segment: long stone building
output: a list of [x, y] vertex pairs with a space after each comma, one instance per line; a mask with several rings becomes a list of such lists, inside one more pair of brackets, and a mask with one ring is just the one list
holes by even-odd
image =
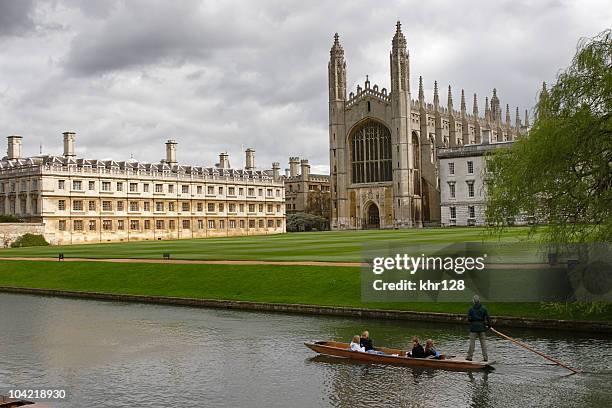
[[283, 233], [285, 228], [284, 185], [277, 162], [270, 171], [255, 169], [255, 151], [247, 148], [245, 169], [231, 169], [227, 153], [221, 153], [218, 164], [213, 167], [186, 166], [178, 163], [176, 157], [176, 142], [170, 139], [166, 144], [166, 159], [156, 164], [129, 161], [93, 160], [78, 158], [75, 154], [75, 133], [64, 132], [64, 154], [60, 156], [46, 155], [21, 158], [22, 136], [8, 136], [8, 155], [0, 160], [0, 214], [11, 214], [31, 222], [44, 223], [44, 236], [53, 244], [118, 241], [173, 239]]
[[480, 117], [476, 94], [474, 93], [472, 111], [468, 114], [464, 90], [461, 90], [460, 109], [455, 111], [451, 87], [448, 88], [448, 102], [446, 107], [440, 106], [438, 84], [434, 82], [433, 104], [425, 101], [423, 81], [419, 76], [418, 100], [412, 100], [410, 86], [410, 66], [406, 40], [398, 21], [392, 42], [390, 56], [390, 90], [372, 84], [367, 76], [363, 88], [360, 84], [354, 92], [347, 93], [347, 70], [344, 52], [337, 33], [331, 48], [328, 69], [329, 99], [329, 130], [330, 178], [332, 205], [331, 229], [400, 228], [407, 228], [441, 224], [438, 149], [481, 143], [481, 132], [487, 129], [491, 135], [491, 143], [511, 141], [525, 131], [518, 115], [512, 125], [508, 104], [503, 122], [499, 96], [494, 88], [490, 101], [486, 97], [484, 117]]

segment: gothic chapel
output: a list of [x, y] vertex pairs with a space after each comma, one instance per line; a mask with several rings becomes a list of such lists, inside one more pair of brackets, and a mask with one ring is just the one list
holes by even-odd
[[411, 100], [409, 58], [406, 41], [398, 21], [390, 53], [391, 91], [371, 84], [367, 76], [363, 89], [359, 84], [355, 92], [350, 92], [347, 97], [344, 51], [336, 33], [330, 53], [328, 69], [329, 95], [329, 130], [332, 206], [331, 229], [409, 228], [440, 224], [440, 197], [439, 172], [436, 155], [438, 149], [481, 143], [481, 130], [490, 129], [491, 142], [514, 140], [523, 128], [517, 115], [515, 126], [510, 125], [509, 106], [506, 107], [506, 120], [503, 124], [499, 100], [494, 89], [490, 104], [487, 97], [484, 119], [479, 116], [475, 93], [472, 114], [466, 112], [465, 96], [462, 89], [460, 111], [454, 110], [450, 85], [448, 89], [448, 108], [440, 108], [437, 81], [434, 85], [433, 105], [425, 102], [422, 79], [420, 77], [418, 100]]

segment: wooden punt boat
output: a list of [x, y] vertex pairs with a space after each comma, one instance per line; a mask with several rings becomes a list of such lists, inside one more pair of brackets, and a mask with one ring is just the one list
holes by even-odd
[[398, 365], [438, 369], [464, 371], [493, 369], [492, 365], [494, 362], [469, 361], [462, 358], [451, 357], [443, 359], [421, 358], [415, 358], [405, 357], [406, 351], [404, 350], [381, 347], [374, 348], [386, 354], [379, 354], [354, 351], [350, 350], [348, 343], [329, 341], [316, 341], [314, 342], [305, 342], [306, 347], [318, 353], [325, 355], [351, 359], [363, 362]]

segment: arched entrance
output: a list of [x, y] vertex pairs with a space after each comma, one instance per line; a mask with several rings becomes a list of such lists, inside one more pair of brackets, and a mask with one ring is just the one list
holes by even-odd
[[366, 218], [366, 229], [380, 229], [380, 219], [379, 210], [378, 206], [374, 203], [369, 203], [371, 204], [367, 207]]

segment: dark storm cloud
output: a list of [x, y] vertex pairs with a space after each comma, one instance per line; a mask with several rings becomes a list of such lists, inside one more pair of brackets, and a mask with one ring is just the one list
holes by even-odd
[[18, 35], [23, 34], [34, 29], [35, 25], [31, 15], [33, 8], [33, 0], [22, 0], [18, 1], [10, 0], [0, 0], [0, 37], [7, 36]]
[[181, 64], [192, 60], [199, 61], [209, 58], [214, 51], [221, 50], [228, 51], [249, 41], [253, 47], [257, 44], [258, 33], [236, 27], [226, 31], [228, 21], [232, 17], [221, 11], [204, 11], [197, 2], [174, 2], [130, 1], [115, 8], [106, 21], [97, 23], [91, 29], [76, 35], [66, 60], [66, 68], [72, 72], [81, 75], [92, 75], [154, 64]]
[[23, 133], [25, 153], [37, 153], [42, 143], [44, 152], [60, 153], [62, 130], [77, 130], [77, 151], [87, 157], [126, 159], [132, 154], [139, 160], [158, 161], [164, 154], [163, 142], [170, 137], [179, 140], [178, 159], [184, 163], [212, 165], [220, 151], [229, 151], [231, 164], [240, 167], [245, 146], [257, 149], [257, 163], [264, 167], [277, 160], [284, 167], [290, 154], [309, 158], [315, 170], [327, 166], [327, 64], [333, 33], [338, 31], [346, 53], [349, 93], [369, 75], [372, 82], [389, 87], [389, 51], [397, 19], [401, 20], [410, 53], [412, 96], [416, 99], [419, 74], [424, 77], [427, 100], [432, 101], [433, 80], [439, 80], [441, 103], [446, 105], [447, 85], [452, 84], [455, 107], [459, 106], [461, 88], [465, 89], [469, 111], [475, 91], [482, 115], [485, 98], [495, 86], [504, 106], [531, 108], [542, 80], [552, 81], [559, 70], [569, 63], [579, 37], [593, 35], [610, 24], [612, 13], [604, 0], [581, 3], [560, 1], [445, 2], [393, 1], [383, 3], [360, 0], [347, 2], [311, 1], [206, 1], [119, 0], [99, 1], [77, 0], [32, 1], [0, 2], [0, 82], [0, 134]]

